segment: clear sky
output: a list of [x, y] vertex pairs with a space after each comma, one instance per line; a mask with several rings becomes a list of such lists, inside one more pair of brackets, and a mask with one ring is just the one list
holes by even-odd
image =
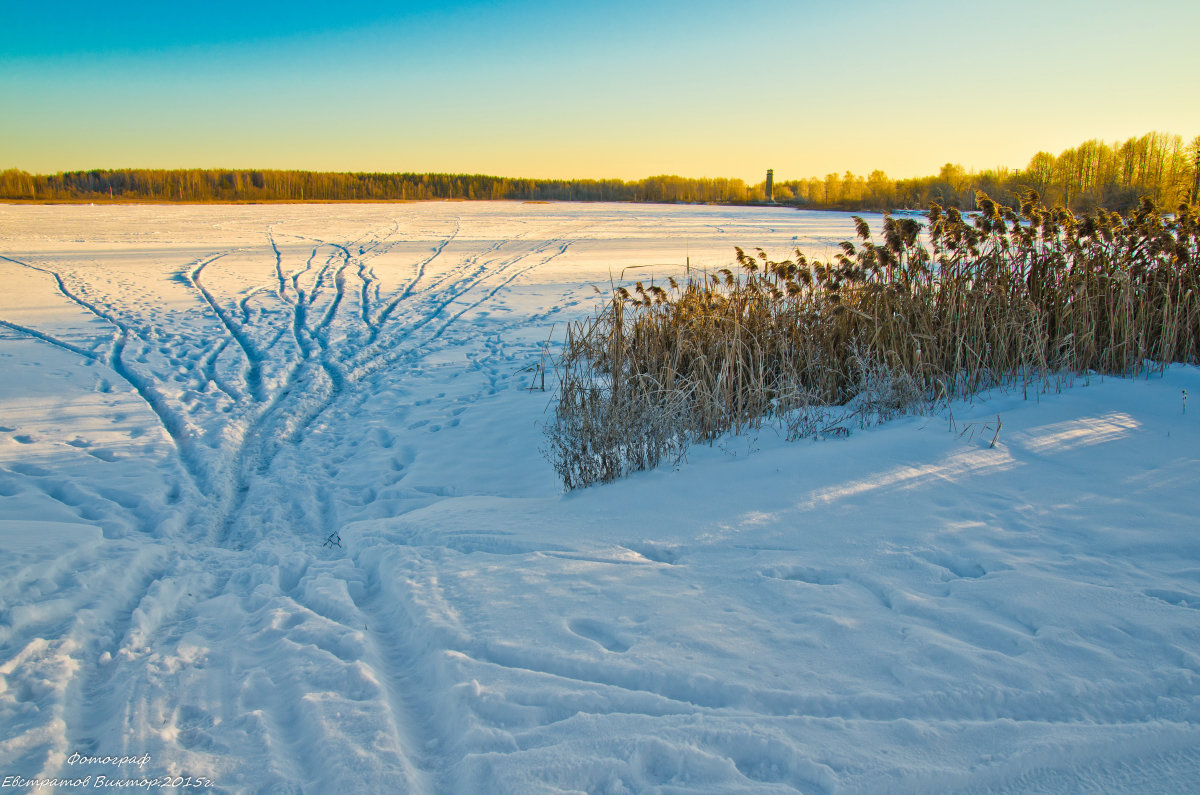
[[633, 179], [657, 174], [740, 177], [756, 183], [770, 166], [779, 180], [880, 168], [895, 178], [935, 173], [947, 161], [973, 168], [1022, 167], [1038, 149], [1057, 153], [1091, 138], [1112, 142], [1155, 130], [1194, 138], [1200, 131], [1200, 3], [1195, 0], [1010, 0], [1006, 2], [742, 0], [435, 2], [188, 0], [155, 3], [7, 0], [0, 4], [0, 165], [41, 173], [94, 168], [288, 168], [347, 171], [436, 171], [538, 177]]

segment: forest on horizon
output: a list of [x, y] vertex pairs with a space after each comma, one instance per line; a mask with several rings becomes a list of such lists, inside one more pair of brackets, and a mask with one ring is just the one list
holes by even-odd
[[801, 208], [870, 211], [926, 208], [932, 203], [964, 210], [975, 209], [976, 191], [982, 191], [1002, 205], [1017, 207], [1026, 191], [1035, 190], [1048, 205], [1062, 205], [1074, 210], [1125, 210], [1135, 206], [1143, 195], [1168, 210], [1183, 202], [1195, 204], [1200, 186], [1200, 135], [1186, 146], [1179, 135], [1155, 132], [1112, 144], [1093, 139], [1056, 155], [1042, 151], [1034, 155], [1024, 169], [1000, 168], [969, 172], [958, 164], [946, 163], [936, 175], [896, 180], [877, 170], [864, 177], [850, 172], [774, 182], [768, 198], [766, 181], [751, 186], [741, 179], [656, 176], [638, 180], [545, 180], [471, 174], [328, 172], [289, 170], [170, 169], [127, 169], [60, 172], [53, 175], [36, 175], [15, 169], [0, 171], [0, 201], [31, 202], [151, 202], [212, 203], [457, 200], [591, 201], [746, 204], [768, 202]]

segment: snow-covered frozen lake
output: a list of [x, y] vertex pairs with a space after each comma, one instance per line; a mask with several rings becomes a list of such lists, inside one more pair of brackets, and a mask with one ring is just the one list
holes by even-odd
[[1200, 404], [1186, 410], [1184, 390], [1200, 396], [1200, 370], [1180, 367], [1137, 381], [1096, 378], [1039, 394], [993, 392], [936, 417], [907, 418], [836, 441], [784, 444], [772, 430], [693, 451], [685, 465], [566, 495], [539, 450], [551, 395], [529, 390], [546, 341], [597, 305], [615, 279], [659, 279], [731, 264], [736, 246], [825, 257], [854, 231], [849, 215], [781, 209], [512, 203], [315, 206], [0, 206], [0, 777], [86, 781], [184, 776], [220, 792], [1183, 792], [1200, 778]]

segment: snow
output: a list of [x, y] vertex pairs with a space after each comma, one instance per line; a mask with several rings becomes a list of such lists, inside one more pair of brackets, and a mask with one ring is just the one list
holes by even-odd
[[[70, 779], [176, 775], [208, 778], [219, 792], [1185, 792], [1200, 778], [1200, 433], [1181, 393], [1200, 394], [1200, 369], [1176, 366], [1137, 380], [1082, 378], [1033, 393], [997, 390], [932, 417], [908, 417], [834, 441], [786, 443], [772, 429], [692, 450], [684, 464], [566, 495], [539, 450], [551, 395], [530, 390], [545, 342], [602, 300], [612, 280], [657, 278], [730, 265], [734, 246], [825, 256], [854, 230], [848, 215], [779, 209], [511, 203], [310, 206], [0, 206], [0, 749], [0, 776]], [[92, 758], [150, 755], [143, 765]]]

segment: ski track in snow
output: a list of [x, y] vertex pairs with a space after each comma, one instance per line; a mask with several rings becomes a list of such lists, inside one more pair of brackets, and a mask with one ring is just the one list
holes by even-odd
[[[1194, 425], [1167, 421], [1170, 387], [1145, 416], [1067, 393], [1047, 396], [1045, 410], [1007, 395], [974, 410], [981, 423], [1004, 409], [1004, 445], [994, 450], [928, 427], [939, 419], [900, 422], [891, 447], [872, 447], [874, 432], [823, 445], [772, 445], [744, 460], [702, 449], [681, 473], [656, 472], [579, 495], [561, 496], [535, 446], [547, 396], [525, 390], [551, 325], [587, 311], [597, 285], [628, 264], [638, 279], [681, 274], [682, 253], [712, 269], [728, 264], [733, 245], [784, 248], [803, 238], [819, 249], [853, 233], [847, 216], [796, 232], [792, 211], [440, 204], [365, 208], [105, 208], [95, 223], [78, 219], [91, 208], [0, 208], [18, 232], [0, 231], [0, 277], [19, 298], [0, 307], [0, 367], [31, 384], [8, 387], [0, 434], [0, 535], [9, 556], [0, 593], [0, 774], [69, 778], [129, 773], [103, 764], [68, 764], [69, 755], [151, 755], [149, 774], [208, 776], [222, 792], [853, 791], [1169, 791], [1200, 776], [1200, 544], [1174, 525], [1194, 525]], [[1115, 476], [1134, 498], [1123, 504], [1078, 469], [1093, 453], [1173, 430], [1172, 457]], [[1047, 476], [1059, 477], [1059, 491], [1025, 495]], [[81, 245], [51, 222], [95, 236]], [[894, 502], [913, 498], [917, 509], [898, 515]], [[1137, 383], [1111, 387], [1120, 401]], [[1194, 371], [1177, 375], [1200, 392]]]

